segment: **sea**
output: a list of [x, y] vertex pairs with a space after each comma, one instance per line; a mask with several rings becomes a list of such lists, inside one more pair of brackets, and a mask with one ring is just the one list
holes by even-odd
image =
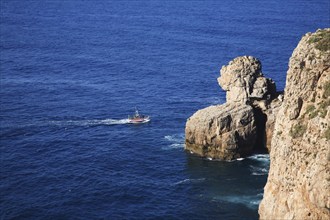
[[[0, 123], [0, 219], [222, 219], [258, 219], [258, 206], [262, 198], [270, 163], [268, 154], [256, 154], [230, 162], [201, 158], [184, 150], [184, 133], [186, 120], [196, 111], [211, 105], [224, 104], [226, 94], [217, 83], [220, 68], [236, 57], [246, 55], [257, 57], [262, 62], [264, 75], [275, 80], [278, 90], [284, 90], [289, 58], [303, 35], [330, 26], [330, 0], [205, 0], [201, 1], [177, 0], [122, 1], [98, 0], [0, 0], [1, 19], [0, 46]], [[131, 125], [126, 118], [134, 113], [135, 108], [152, 119], [149, 123]]]

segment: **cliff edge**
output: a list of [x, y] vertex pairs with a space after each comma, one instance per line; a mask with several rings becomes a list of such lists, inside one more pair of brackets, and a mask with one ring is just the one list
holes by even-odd
[[277, 115], [272, 139], [270, 157], [270, 169], [263, 199], [260, 204], [259, 209], [260, 219], [330, 219], [330, 126], [330, 29], [326, 29], [304, 35], [290, 58], [287, 75], [284, 100]]

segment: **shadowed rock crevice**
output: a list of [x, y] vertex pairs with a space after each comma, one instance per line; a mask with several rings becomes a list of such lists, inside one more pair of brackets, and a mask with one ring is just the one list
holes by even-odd
[[266, 129], [267, 115], [259, 108], [254, 108], [255, 120], [256, 120], [257, 134], [255, 146], [254, 151], [256, 153], [266, 153], [268, 152], [267, 148], [267, 144]]

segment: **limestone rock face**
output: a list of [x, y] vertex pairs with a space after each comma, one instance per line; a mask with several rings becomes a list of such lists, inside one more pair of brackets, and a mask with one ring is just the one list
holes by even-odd
[[282, 101], [280, 99], [276, 98], [270, 104], [269, 108], [265, 110], [265, 115], [266, 113], [267, 118], [265, 126], [265, 133], [266, 131], [265, 138], [266, 136], [265, 144], [269, 153], [271, 150], [271, 144], [275, 126], [276, 118], [281, 105], [282, 105]]
[[229, 63], [227, 66], [223, 66], [220, 71], [221, 76], [218, 79], [218, 83], [226, 92], [227, 90], [226, 97], [227, 102], [239, 102], [244, 103], [251, 98], [257, 98], [261, 99], [266, 98], [267, 95], [272, 96], [276, 93], [275, 83], [270, 79], [265, 78], [262, 73], [262, 69], [261, 62], [257, 59], [251, 56], [241, 56], [243, 57], [238, 57], [231, 61]]
[[253, 109], [251, 106], [234, 103], [227, 103], [222, 105], [212, 106], [206, 108], [198, 111], [192, 116], [188, 120], [186, 124], [185, 134], [186, 140], [186, 149], [198, 154], [201, 156], [225, 160], [230, 160], [247, 155], [252, 152], [256, 139], [256, 126]]
[[270, 154], [270, 170], [267, 183], [264, 192], [264, 197], [259, 206], [260, 219], [330, 219], [330, 124], [330, 29], [324, 29], [312, 34], [308, 33], [301, 40], [291, 56], [287, 76], [284, 100], [277, 115], [273, 135]]

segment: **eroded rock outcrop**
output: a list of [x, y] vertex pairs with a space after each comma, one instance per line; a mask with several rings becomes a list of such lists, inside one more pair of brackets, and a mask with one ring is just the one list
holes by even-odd
[[270, 79], [263, 76], [261, 62], [257, 59], [251, 56], [241, 56], [243, 57], [238, 57], [231, 61], [227, 66], [223, 66], [220, 71], [221, 75], [218, 79], [219, 84], [226, 92], [226, 102], [239, 102], [244, 103], [252, 98], [259, 99], [270, 99], [275, 96], [276, 92], [276, 87], [274, 81]]
[[280, 101], [274, 101], [276, 96], [276, 87], [273, 80], [263, 77], [261, 65], [259, 60], [251, 56], [243, 56], [236, 58], [227, 65], [222, 67], [220, 72], [221, 76], [218, 79], [219, 84], [226, 92], [227, 103], [222, 105], [212, 106], [198, 111], [187, 120], [185, 132], [186, 138], [186, 149], [201, 156], [226, 160], [230, 160], [250, 154], [257, 148], [264, 149], [271, 138], [275, 117], [272, 115], [277, 111]]
[[233, 103], [227, 103], [223, 105], [211, 106], [196, 112], [193, 116], [188, 119], [186, 126], [186, 149], [205, 157], [208, 157], [217, 159], [230, 160], [250, 154], [256, 141], [256, 123], [252, 106]]
[[272, 140], [270, 156], [270, 170], [267, 183], [265, 187], [264, 197], [259, 207], [260, 219], [330, 219], [330, 127], [330, 29], [324, 29], [312, 34], [308, 33], [303, 37], [294, 51], [290, 60], [286, 83], [284, 101], [278, 113]]

